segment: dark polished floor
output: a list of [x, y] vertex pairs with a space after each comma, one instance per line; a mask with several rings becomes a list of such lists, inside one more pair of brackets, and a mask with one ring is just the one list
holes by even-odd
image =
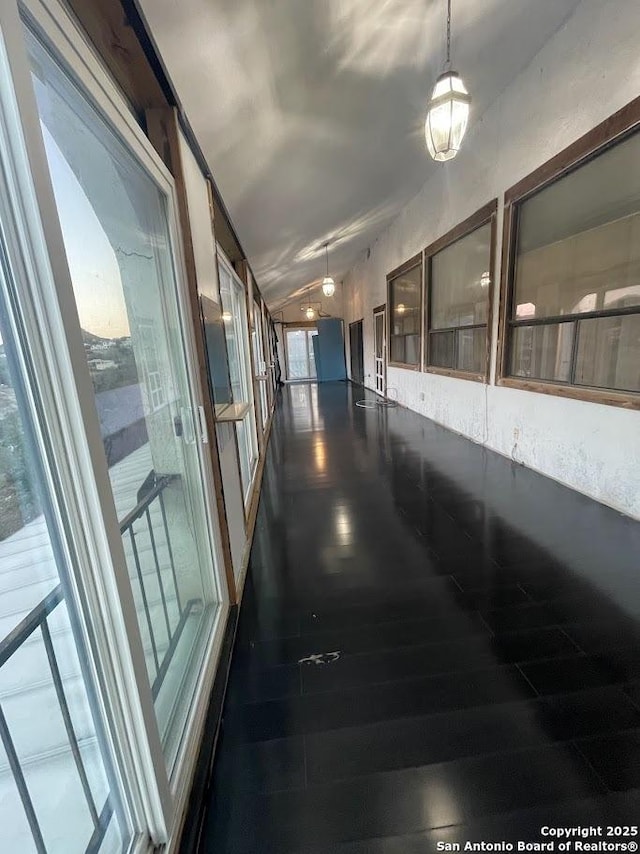
[[420, 854], [435, 852], [437, 842], [539, 841], [541, 826], [635, 825], [640, 817], [640, 524], [400, 408], [369, 410], [353, 406], [363, 391], [345, 384], [297, 385], [284, 390], [270, 444], [261, 501], [201, 850], [211, 854]]

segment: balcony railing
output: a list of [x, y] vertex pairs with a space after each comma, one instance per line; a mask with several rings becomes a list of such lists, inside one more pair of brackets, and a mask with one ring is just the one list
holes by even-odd
[[[94, 827], [94, 832], [87, 846], [87, 851], [97, 851], [112, 814], [112, 808], [108, 798], [99, 815], [89, 783], [73, 722], [71, 717], [60, 671], [48, 624], [48, 617], [63, 600], [62, 584], [58, 584], [0, 643], [0, 669], [16, 653], [32, 634], [39, 629], [45, 649], [69, 745], [76, 767], [86, 802]], [[47, 850], [25, 778], [22, 764], [15, 747], [4, 712], [0, 702], [0, 737], [5, 749], [10, 769], [24, 809], [36, 850], [40, 854], [46, 854]]]
[[[138, 502], [120, 523], [121, 535], [130, 539], [136, 574], [139, 583], [143, 615], [138, 615], [147, 625], [155, 669], [152, 689], [153, 699], [157, 697], [189, 615], [200, 600], [190, 600], [182, 605], [163, 492], [180, 477], [174, 474], [157, 477], [153, 471], [138, 492]], [[0, 643], [0, 669], [4, 666], [35, 632], [40, 633], [64, 726], [69, 750], [72, 755], [94, 829], [85, 852], [98, 852], [114, 809], [108, 796], [99, 812], [92, 792], [73, 721], [49, 626], [49, 618], [64, 599], [63, 584], [59, 584], [34, 607]], [[18, 754], [0, 701], [0, 736], [29, 827], [37, 854], [47, 854], [47, 848], [24, 772], [25, 761]], [[154, 578], [159, 590], [168, 641], [161, 642], [151, 616], [148, 590], [150, 578]], [[149, 539], [153, 561], [151, 569], [143, 569], [137, 540], [145, 531]], [[160, 561], [157, 534], [161, 537], [170, 565], [163, 567]], [[167, 592], [171, 601], [175, 597], [178, 619], [170, 620]], [[151, 508], [156, 501], [159, 511], [152, 522]], [[167, 580], [173, 590], [167, 591]]]
[[[138, 491], [138, 504], [120, 522], [120, 533], [129, 539], [141, 596], [145, 622], [148, 630], [156, 674], [152, 684], [152, 695], [156, 698], [163, 682], [187, 620], [194, 607], [202, 603], [196, 599], [188, 600], [183, 606], [178, 585], [175, 562], [163, 492], [172, 484], [180, 480], [180, 475], [166, 475], [158, 476], [152, 471]], [[148, 591], [149, 583], [145, 580], [150, 574], [144, 572], [137, 539], [145, 532], [149, 539], [153, 561], [153, 570], [151, 574], [157, 582], [168, 641], [168, 645], [162, 654], [158, 628], [152, 619]], [[173, 625], [170, 617], [167, 597], [169, 593], [160, 560], [156, 528], [151, 516], [151, 505], [157, 500], [159, 506], [163, 539], [169, 563], [170, 581], [179, 617]]]

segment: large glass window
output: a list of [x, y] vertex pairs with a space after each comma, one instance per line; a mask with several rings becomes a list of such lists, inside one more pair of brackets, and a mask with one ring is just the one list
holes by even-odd
[[170, 206], [165, 193], [100, 114], [35, 39], [29, 38], [33, 78], [45, 147], [103, 439], [113, 497], [118, 518], [167, 768], [172, 770], [194, 696], [218, 604], [199, 449], [169, 231]]
[[390, 311], [389, 330], [390, 362], [413, 367], [418, 367], [420, 363], [420, 348], [422, 305], [422, 262], [421, 258], [411, 268], [388, 280], [388, 302]]
[[631, 392], [640, 392], [640, 168], [640, 134], [635, 134], [584, 164], [518, 205], [517, 243], [509, 322], [511, 327], [509, 369], [513, 376]]
[[55, 482], [39, 427], [42, 411], [37, 391], [26, 378], [33, 375], [18, 318], [10, 314], [12, 279], [5, 246], [0, 246], [0, 833], [3, 852], [43, 851], [76, 854], [87, 851], [121, 852], [129, 834], [123, 824], [114, 787], [110, 754], [91, 668], [88, 648], [70, 584], [70, 554], [59, 523], [61, 508], [55, 507], [50, 484]]
[[429, 260], [429, 282], [427, 308], [428, 327], [427, 365], [477, 374], [484, 374], [486, 369], [487, 347], [487, 325], [491, 276], [492, 225], [488, 222], [431, 256]]
[[251, 404], [253, 398], [250, 387], [251, 377], [249, 362], [248, 331], [245, 288], [235, 276], [224, 260], [219, 258], [220, 295], [223, 309], [224, 328], [226, 338], [233, 402], [248, 404], [248, 410], [242, 419], [235, 421], [240, 461], [241, 475], [245, 505], [250, 500], [251, 486], [258, 458], [257, 439], [256, 429]]

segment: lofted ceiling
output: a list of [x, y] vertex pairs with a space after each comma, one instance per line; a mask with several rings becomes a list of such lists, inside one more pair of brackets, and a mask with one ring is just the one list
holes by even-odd
[[[425, 108], [444, 59], [445, 0], [148, 0], [138, 0], [186, 114], [213, 173], [265, 299], [273, 309], [324, 274], [324, 241], [330, 241], [330, 267], [335, 279], [340, 280], [365, 249], [424, 184], [433, 169], [448, 168], [432, 162], [425, 149], [423, 129]], [[473, 97], [470, 123], [474, 123], [574, 10], [581, 0], [453, 0], [453, 66], [460, 72]]]

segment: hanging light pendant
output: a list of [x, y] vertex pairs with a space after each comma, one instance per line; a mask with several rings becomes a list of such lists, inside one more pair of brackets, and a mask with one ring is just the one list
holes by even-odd
[[332, 297], [335, 291], [335, 283], [333, 278], [329, 276], [328, 253], [328, 243], [324, 243], [326, 258], [326, 274], [322, 284], [322, 288], [323, 294], [327, 297]]
[[446, 161], [455, 157], [459, 150], [466, 130], [471, 99], [458, 73], [451, 69], [450, 49], [451, 37], [451, 0], [447, 0], [447, 36], [445, 69], [436, 81], [425, 122], [425, 134], [427, 147], [432, 158], [437, 161]]

